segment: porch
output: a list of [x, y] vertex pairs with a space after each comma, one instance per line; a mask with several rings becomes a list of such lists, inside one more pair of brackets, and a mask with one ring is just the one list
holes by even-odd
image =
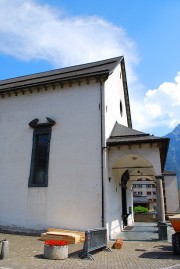
[[[159, 241], [158, 230], [157, 222], [135, 222], [130, 225], [126, 226], [123, 231], [118, 234], [117, 238], [123, 238], [124, 241]], [[170, 244], [172, 240], [171, 238], [174, 231], [170, 223], [167, 223], [167, 239]]]
[[[158, 239], [163, 240], [167, 239], [167, 225], [165, 219], [165, 210], [163, 184], [163, 173], [168, 147], [169, 140], [140, 132], [117, 123], [116, 123], [107, 142], [108, 150], [108, 184], [106, 185], [107, 197], [107, 219], [110, 224], [111, 222], [110, 231], [111, 236], [119, 234], [118, 229], [120, 225], [120, 230], [124, 232], [124, 228], [130, 225], [133, 225], [132, 235], [140, 235], [149, 231], [149, 224], [143, 226], [144, 230], [140, 229], [138, 223], [134, 226], [133, 205], [133, 186], [138, 180], [142, 182], [144, 181], [143, 188], [148, 187], [153, 185], [156, 190], [156, 209], [153, 211], [156, 213], [158, 224], [158, 228], [156, 223], [155, 227], [150, 228], [151, 234], [147, 234], [153, 239]], [[135, 240], [139, 239], [137, 236]], [[155, 233], [155, 228], [157, 229]]]

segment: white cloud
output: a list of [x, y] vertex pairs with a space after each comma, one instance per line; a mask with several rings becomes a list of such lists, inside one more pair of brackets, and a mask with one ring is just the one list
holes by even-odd
[[167, 134], [160, 131], [166, 129], [172, 130], [176, 125], [180, 123], [180, 73], [179, 71], [174, 79], [174, 82], [165, 82], [160, 85], [157, 89], [149, 90], [145, 94], [144, 98], [137, 102], [137, 100], [132, 100], [131, 104], [133, 112], [133, 121], [135, 129], [157, 131], [160, 135]]
[[81, 16], [71, 17], [64, 14], [62, 10], [53, 8], [47, 5], [38, 4], [37, 0], [0, 0], [0, 53], [10, 55], [24, 61], [28, 61], [42, 59], [47, 61], [52, 64], [55, 68], [88, 62], [99, 60], [121, 55], [124, 55], [126, 63], [126, 68], [130, 94], [131, 109], [133, 122], [133, 127], [143, 131], [167, 128], [172, 128], [179, 123], [180, 113], [180, 72], [177, 73], [174, 82], [165, 82], [156, 89], [148, 90], [143, 97], [143, 86], [138, 82], [134, 67], [138, 62], [138, 56], [134, 42], [129, 38], [124, 29], [109, 22], [104, 19], [97, 16]]
[[85, 16], [67, 17], [61, 10], [57, 10], [47, 5], [40, 5], [36, 0], [0, 0], [0, 52], [10, 55], [22, 60], [27, 61], [34, 59], [44, 59], [51, 63], [56, 67], [66, 66], [99, 60], [121, 55], [125, 55], [129, 83], [136, 81], [136, 76], [133, 67], [137, 63], [138, 59], [134, 43], [127, 35], [123, 29], [97, 16]]
[[178, 84], [180, 84], [180, 72], [178, 72], [176, 77], [175, 78], [175, 82]]

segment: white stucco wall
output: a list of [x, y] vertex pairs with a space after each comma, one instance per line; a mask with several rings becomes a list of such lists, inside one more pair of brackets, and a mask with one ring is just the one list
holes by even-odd
[[174, 212], [178, 212], [180, 209], [178, 193], [177, 177], [174, 175], [164, 175], [165, 191], [166, 203], [167, 213]]
[[[67, 86], [61, 89], [52, 90], [29, 93], [22, 95], [9, 97], [0, 100], [0, 146], [1, 150], [0, 159], [0, 180], [1, 184], [0, 193], [0, 226], [10, 226], [33, 229], [43, 229], [51, 226], [69, 229], [73, 229], [84, 230], [88, 228], [101, 227], [101, 198], [101, 161], [100, 112], [99, 107], [100, 97], [99, 84], [93, 83], [83, 85], [73, 84], [72, 88]], [[34, 119], [39, 117], [39, 122], [46, 122], [46, 116], [56, 121], [56, 125], [52, 127], [52, 132], [50, 148], [49, 171], [48, 187], [41, 187], [28, 188], [28, 181], [30, 168], [32, 145], [33, 129], [29, 127], [28, 123]]]
[[[109, 137], [112, 130], [116, 121], [126, 126], [127, 126], [127, 119], [125, 103], [124, 98], [124, 93], [122, 77], [121, 70], [121, 66], [120, 63], [106, 81], [104, 85], [104, 106], [103, 108], [104, 124], [103, 128], [104, 132], [104, 142]], [[122, 216], [121, 199], [121, 189], [119, 185], [119, 181], [117, 180], [109, 182], [108, 178], [109, 176], [108, 166], [109, 160], [109, 153], [108, 149], [104, 149], [104, 195], [105, 199], [104, 203], [105, 205], [105, 220], [108, 231], [110, 238], [114, 238], [121, 230], [122, 226], [121, 214]], [[121, 116], [120, 109], [120, 100], [122, 103], [123, 112]]]
[[114, 179], [115, 178], [110, 178], [110, 182], [108, 179], [106, 187], [107, 192], [106, 201], [106, 225], [108, 229], [108, 232], [110, 239], [114, 239], [122, 229], [122, 222], [121, 218], [122, 212], [122, 204], [121, 187], [120, 187], [118, 178]]
[[[123, 80], [122, 82], [121, 68], [120, 63], [109, 77], [108, 79], [105, 83], [105, 135], [106, 139], [108, 138], [111, 132], [116, 121], [121, 124], [125, 126], [127, 126], [127, 117], [125, 103], [124, 97]], [[123, 111], [122, 116], [120, 113], [120, 101], [121, 99]]]
[[[161, 174], [161, 165], [159, 155], [159, 149], [157, 145], [151, 146], [149, 144], [145, 144], [140, 147], [138, 145], [134, 145], [130, 148], [126, 145], [120, 147], [116, 146], [112, 147], [109, 151], [109, 168], [110, 168], [116, 165], [122, 161], [126, 163], [126, 166], [130, 165], [130, 161], [132, 166], [135, 165], [142, 165], [142, 163], [138, 163], [143, 161], [148, 164], [153, 166], [153, 170], [156, 176], [157, 175]], [[138, 156], [137, 160], [130, 159], [128, 160], [129, 156]], [[125, 159], [123, 161], [123, 158], [127, 158]]]

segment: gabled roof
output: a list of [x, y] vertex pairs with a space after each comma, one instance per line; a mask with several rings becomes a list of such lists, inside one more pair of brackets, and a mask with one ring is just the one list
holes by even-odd
[[146, 136], [149, 134], [146, 134], [142, 132], [141, 132], [120, 124], [116, 122], [110, 135], [110, 138], [113, 139], [123, 139], [125, 137], [132, 137], [130, 138], [137, 136], [141, 137], [142, 136]]
[[158, 137], [141, 132], [125, 126], [120, 124], [116, 122], [110, 135], [110, 136], [107, 140], [107, 146], [126, 145], [130, 145], [135, 144], [139, 145], [140, 144], [151, 143], [149, 144], [156, 143], [157, 143], [160, 150], [160, 154], [162, 167], [162, 171], [164, 168], [165, 162], [167, 155], [169, 143], [169, 138], [159, 137]]
[[131, 115], [127, 83], [126, 76], [125, 65], [123, 56], [113, 58], [104, 60], [85, 64], [78, 65], [70, 67], [57, 69], [45, 72], [38, 73], [9, 79], [3, 80], [0, 81], [0, 95], [3, 99], [6, 95], [10, 96], [12, 93], [18, 95], [19, 92], [22, 92], [24, 94], [25, 91], [30, 91], [31, 93], [33, 88], [39, 90], [42, 86], [46, 90], [48, 86], [55, 88], [57, 84], [63, 87], [63, 83], [67, 82], [71, 84], [75, 81], [79, 82], [85, 78], [89, 83], [89, 79], [93, 79], [105, 81], [112, 73], [118, 64], [121, 64], [122, 76], [126, 109], [128, 124], [129, 127], [132, 127]]
[[107, 144], [110, 145], [130, 144], [137, 144], [147, 142], [154, 142], [165, 141], [169, 141], [169, 139], [167, 138], [158, 137], [156, 136], [147, 134], [128, 127], [120, 124], [116, 122], [111, 133], [109, 138], [107, 140]]
[[46, 72], [43, 72], [25, 76], [3, 80], [0, 81], [0, 93], [3, 93], [11, 90], [14, 89], [14, 90], [26, 87], [30, 87], [38, 85], [44, 85], [49, 83], [53, 83], [61, 81], [61, 82], [66, 81], [83, 78], [96, 77], [104, 75], [105, 76], [109, 76], [113, 71], [118, 64], [123, 60], [122, 56], [118, 57], [117, 57], [105, 60], [90, 63], [64, 68], [57, 69]]

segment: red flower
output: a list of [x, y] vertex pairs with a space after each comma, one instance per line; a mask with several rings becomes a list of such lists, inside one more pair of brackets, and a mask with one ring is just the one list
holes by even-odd
[[60, 241], [56, 240], [47, 240], [43, 243], [46, 245], [51, 246], [64, 246], [69, 244], [70, 243], [66, 240], [58, 240]]

